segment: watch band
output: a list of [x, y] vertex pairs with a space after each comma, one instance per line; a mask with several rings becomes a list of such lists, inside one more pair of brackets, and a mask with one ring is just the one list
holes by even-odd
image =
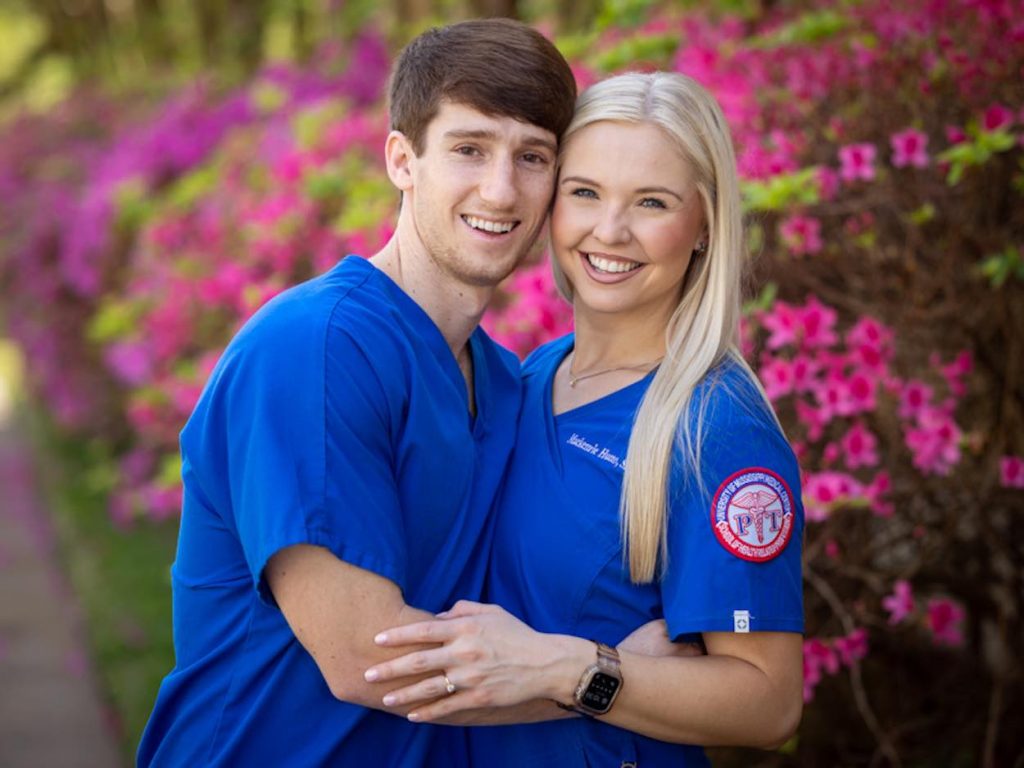
[[617, 649], [606, 644], [594, 641], [596, 646], [596, 661], [583, 672], [573, 696], [574, 704], [569, 706], [556, 701], [560, 708], [590, 716], [606, 714], [610, 709], [622, 685], [622, 678], [620, 668], [620, 659]]
[[617, 677], [621, 677], [620, 667], [621, 663], [619, 652], [613, 647], [598, 641], [594, 641], [597, 647], [597, 664], [604, 671], [614, 675]]

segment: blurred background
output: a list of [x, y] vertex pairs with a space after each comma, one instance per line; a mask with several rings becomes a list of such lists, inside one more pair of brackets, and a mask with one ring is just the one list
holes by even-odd
[[[180, 491], [177, 436], [224, 344], [253, 311], [283, 288], [327, 269], [344, 253], [370, 254], [389, 236], [396, 198], [383, 172], [384, 86], [392, 57], [411, 37], [430, 25], [476, 16], [515, 15], [549, 35], [572, 63], [581, 87], [621, 69], [677, 69], [703, 82], [721, 101], [736, 140], [750, 235], [751, 280], [742, 341], [801, 457], [808, 524], [805, 545], [805, 716], [798, 735], [777, 752], [714, 750], [716, 766], [1024, 766], [1024, 620], [1024, 0], [664, 0], [0, 0], [0, 765], [128, 765], [163, 675], [173, 666], [168, 569], [173, 558]], [[484, 322], [493, 335], [521, 354], [571, 327], [544, 262], [526, 266], [508, 281]]]

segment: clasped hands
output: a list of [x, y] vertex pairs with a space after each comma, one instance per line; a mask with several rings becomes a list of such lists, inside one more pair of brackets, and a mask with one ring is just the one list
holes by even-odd
[[[385, 648], [414, 644], [438, 644], [433, 648], [418, 650], [369, 668], [364, 675], [368, 682], [386, 682], [413, 675], [429, 675], [417, 682], [387, 693], [383, 698], [384, 707], [415, 706], [407, 717], [414, 722], [439, 721], [465, 711], [507, 708], [535, 700], [562, 700], [571, 693], [583, 670], [595, 659], [594, 643], [581, 638], [537, 632], [499, 606], [460, 600], [454, 607], [431, 620], [385, 630], [375, 637], [375, 643]], [[637, 629], [617, 646], [623, 651], [652, 656], [697, 656], [702, 651], [695, 645], [670, 642], [664, 620], [654, 620]]]

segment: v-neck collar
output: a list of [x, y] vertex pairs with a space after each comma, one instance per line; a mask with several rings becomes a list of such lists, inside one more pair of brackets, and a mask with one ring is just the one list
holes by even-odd
[[490, 373], [487, 369], [484, 348], [484, 332], [478, 324], [466, 343], [472, 359], [474, 393], [476, 417], [470, 411], [466, 381], [445, 337], [430, 315], [389, 276], [367, 259], [360, 256], [349, 256], [345, 260], [361, 263], [358, 269], [370, 271], [366, 273], [379, 280], [403, 316], [417, 332], [417, 340], [424, 343], [460, 396], [466, 414], [468, 430], [476, 436], [481, 435], [488, 411], [486, 393], [490, 391]]
[[[656, 367], [639, 380], [594, 400], [558, 414], [554, 414], [553, 401], [553, 388], [555, 376], [559, 367], [575, 346], [574, 334], [570, 333], [553, 344], [551, 364], [544, 367], [544, 379], [540, 384], [543, 415], [548, 451], [560, 475], [564, 475], [562, 457], [558, 433], [559, 422], [571, 422], [576, 419], [584, 417], [591, 411], [606, 407], [610, 403], [629, 397], [636, 397], [638, 406], [640, 399], [658, 369]], [[640, 390], [638, 398], [636, 390]]]

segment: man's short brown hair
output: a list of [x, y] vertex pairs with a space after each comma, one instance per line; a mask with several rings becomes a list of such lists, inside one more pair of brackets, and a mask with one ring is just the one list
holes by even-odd
[[402, 132], [411, 142], [415, 153], [421, 154], [427, 128], [444, 100], [467, 105], [487, 115], [509, 117], [541, 127], [559, 137], [571, 121], [576, 97], [575, 79], [566, 61], [552, 43], [531, 27], [510, 19], [484, 19], [467, 21], [428, 30], [409, 43], [399, 56], [392, 73], [389, 89], [389, 108], [391, 128]]

